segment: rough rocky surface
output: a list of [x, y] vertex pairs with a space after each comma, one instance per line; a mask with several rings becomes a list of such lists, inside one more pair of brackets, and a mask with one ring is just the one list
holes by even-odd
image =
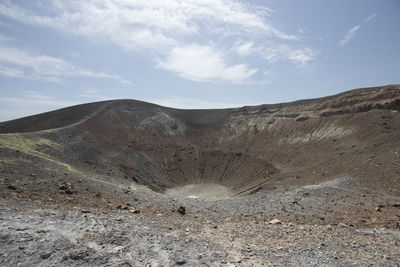
[[270, 105], [221, 110], [178, 110], [132, 100], [107, 101], [82, 105], [7, 122], [0, 123], [0, 266], [28, 266], [100, 265], [111, 266], [172, 266], [176, 265], [237, 266], [281, 265], [400, 266], [400, 85], [355, 90], [325, 98]]

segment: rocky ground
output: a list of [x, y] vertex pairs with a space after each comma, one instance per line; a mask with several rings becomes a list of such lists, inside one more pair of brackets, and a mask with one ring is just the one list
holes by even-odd
[[[108, 205], [93, 207], [89, 204], [79, 201], [79, 193], [65, 194], [60, 190], [58, 197], [33, 201], [25, 200], [26, 194], [19, 194], [12, 188], [14, 198], [3, 199], [0, 203], [0, 266], [93, 266], [174, 266], [178, 265], [197, 266], [289, 266], [333, 266], [400, 266], [400, 231], [398, 223], [400, 215], [399, 199], [388, 196], [372, 196], [370, 192], [352, 187], [355, 178], [339, 177], [326, 182], [295, 188], [280, 189], [259, 192], [251, 195], [214, 201], [188, 198], [171, 197], [156, 193], [131, 190], [126, 193], [122, 189], [108, 188], [115, 191], [119, 198], [101, 196], [100, 200]], [[184, 211], [176, 212], [180, 206], [185, 207]]]

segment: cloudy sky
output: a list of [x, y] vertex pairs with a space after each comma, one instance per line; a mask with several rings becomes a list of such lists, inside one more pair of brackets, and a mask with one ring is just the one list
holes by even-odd
[[0, 0], [0, 121], [7, 120], [76, 104], [109, 99], [126, 98], [142, 100], [179, 108], [218, 108], [281, 102], [328, 95], [356, 88], [396, 83], [400, 83], [400, 0], [337, 0], [333, 1], [309, 0], [256, 0], [250, 1], [228, 0], [40, 0], [11, 1]]

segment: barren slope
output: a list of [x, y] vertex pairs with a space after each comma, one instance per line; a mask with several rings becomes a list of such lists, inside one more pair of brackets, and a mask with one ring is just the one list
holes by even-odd
[[268, 188], [278, 185], [302, 185], [342, 175], [357, 177], [361, 184], [376, 188], [389, 187], [395, 194], [399, 194], [400, 117], [400, 86], [389, 86], [356, 90], [325, 98], [281, 104], [221, 110], [178, 110], [132, 100], [115, 100], [81, 105], [42, 114], [0, 124], [1, 137], [1, 146], [7, 149], [21, 145], [14, 141], [18, 137], [24, 143], [42, 139], [43, 144], [32, 148], [45, 155], [85, 172], [112, 176], [113, 180], [129, 180], [146, 185], [155, 190], [162, 192], [167, 188], [182, 185], [200, 183], [217, 183], [230, 188], [238, 194], [255, 190], [261, 186]]

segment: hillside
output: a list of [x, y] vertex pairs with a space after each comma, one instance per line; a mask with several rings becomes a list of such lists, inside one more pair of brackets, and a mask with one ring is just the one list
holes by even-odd
[[[357, 176], [364, 184], [379, 181], [379, 187], [396, 187], [399, 169], [395, 153], [400, 141], [399, 123], [400, 97], [399, 86], [392, 86], [354, 90], [331, 97], [280, 104], [220, 110], [178, 110], [132, 100], [114, 100], [80, 105], [38, 115], [1, 123], [0, 133], [22, 133], [24, 138], [40, 138], [48, 140], [62, 147], [63, 153], [58, 156], [58, 151], [52, 151], [54, 157], [73, 166], [102, 174], [112, 172], [114, 177], [133, 180], [161, 192], [170, 187], [196, 183], [217, 183], [231, 188], [237, 193], [252, 191], [260, 186], [271, 187], [276, 183], [296, 185], [314, 182], [341, 175]], [[391, 162], [390, 167], [376, 168], [375, 162]], [[293, 177], [300, 177], [289, 181]]]

